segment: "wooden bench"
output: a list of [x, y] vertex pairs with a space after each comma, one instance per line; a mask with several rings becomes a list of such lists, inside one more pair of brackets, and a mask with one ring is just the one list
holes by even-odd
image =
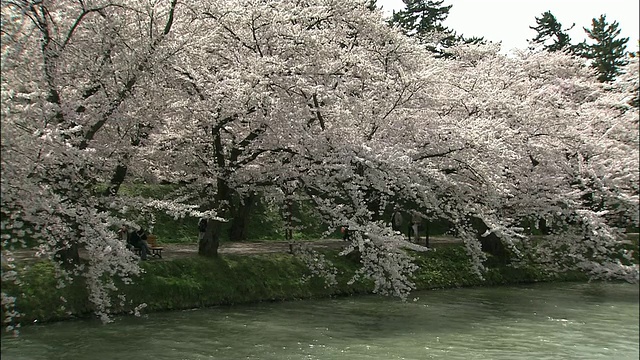
[[[147, 255], [153, 257], [162, 258], [162, 253], [163, 247], [158, 246], [157, 240], [157, 236], [152, 234], [151, 234], [147, 236], [147, 244], [148, 244], [151, 251], [151, 253]], [[141, 249], [139, 248], [134, 248], [134, 253], [138, 255], [139, 256], [141, 256]]]
[[163, 247], [158, 246], [157, 240], [157, 236], [152, 234], [149, 234], [147, 238], [147, 242], [151, 251], [151, 256], [153, 257], [162, 258], [162, 253]]

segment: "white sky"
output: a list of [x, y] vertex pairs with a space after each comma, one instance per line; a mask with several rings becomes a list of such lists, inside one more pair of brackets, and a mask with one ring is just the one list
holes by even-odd
[[[536, 32], [528, 27], [536, 25], [535, 18], [539, 16], [549, 9], [565, 29], [575, 23], [575, 27], [569, 33], [574, 44], [583, 41], [586, 36], [583, 27], [590, 28], [592, 19], [604, 14], [610, 25], [614, 20], [618, 22], [622, 37], [630, 37], [627, 46], [627, 51], [637, 51], [640, 37], [639, 5], [640, 1], [636, 0], [481, 0], [445, 0], [443, 5], [453, 5], [444, 25], [467, 37], [476, 36], [483, 36], [487, 39], [495, 42], [502, 41], [502, 52], [507, 53], [510, 49], [528, 47], [527, 40], [535, 37]], [[382, 6], [385, 12], [390, 14], [392, 10], [401, 10], [404, 6], [403, 0], [377, 0], [378, 6]]]

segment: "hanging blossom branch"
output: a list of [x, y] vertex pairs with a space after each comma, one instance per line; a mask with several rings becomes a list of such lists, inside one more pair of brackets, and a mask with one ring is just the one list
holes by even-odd
[[572, 252], [572, 258], [575, 263], [575, 267], [586, 273], [590, 274], [591, 278], [608, 280], [613, 279], [622, 279], [627, 281], [636, 283], [640, 278], [640, 266], [633, 263], [632, 252], [623, 248], [620, 244], [619, 238], [623, 235], [619, 232], [607, 225], [603, 218], [605, 211], [601, 212], [596, 212], [588, 210], [577, 210], [576, 215], [583, 228], [582, 234], [582, 243], [588, 245], [588, 251], [580, 251], [574, 243], [572, 247], [576, 248]]
[[482, 251], [481, 243], [475, 238], [475, 232], [471, 229], [462, 227], [458, 229], [458, 237], [462, 239], [465, 245], [466, 251], [471, 260], [472, 271], [476, 273], [480, 279], [484, 279], [483, 273], [486, 271], [484, 264], [488, 256]]
[[[19, 319], [22, 315], [16, 308], [16, 302], [17, 298], [6, 293], [3, 290], [0, 295], [1, 297], [1, 303], [5, 316], [2, 321], [6, 326], [5, 331], [13, 333], [14, 337], [18, 335], [20, 326]], [[14, 283], [18, 286], [20, 283], [16, 269], [15, 260], [11, 251], [5, 250], [3, 245], [2, 260], [2, 272], [1, 277], [2, 283]]]
[[[326, 259], [324, 255], [314, 250], [306, 244], [299, 243], [292, 246], [292, 254], [303, 261], [303, 262], [311, 272], [311, 276], [315, 276], [323, 279], [325, 283], [325, 288], [328, 288], [337, 285], [336, 274], [337, 276], [337, 270], [332, 262]], [[302, 280], [304, 282], [308, 281], [310, 277], [305, 276]]]
[[217, 216], [216, 210], [211, 210], [203, 211], [197, 210], [198, 205], [184, 204], [178, 202], [162, 200], [153, 200], [144, 205], [147, 207], [153, 208], [164, 211], [169, 215], [173, 216], [176, 219], [183, 218], [187, 216], [205, 218], [226, 223], [228, 220]]
[[361, 279], [371, 279], [374, 283], [373, 292], [382, 295], [390, 295], [398, 297], [404, 301], [415, 287], [415, 283], [410, 280], [413, 274], [418, 268], [412, 261], [413, 259], [403, 250], [397, 246], [400, 245], [420, 251], [426, 251], [430, 249], [417, 245], [411, 246], [396, 235], [389, 234], [390, 229], [386, 229], [381, 236], [372, 232], [366, 233], [356, 230], [351, 232], [352, 242], [340, 255], [346, 255], [357, 250], [360, 254], [362, 266], [348, 282], [349, 285]]

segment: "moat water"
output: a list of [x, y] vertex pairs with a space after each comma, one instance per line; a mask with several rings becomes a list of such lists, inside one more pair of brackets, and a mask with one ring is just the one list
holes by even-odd
[[130, 317], [117, 318], [114, 323], [104, 325], [97, 320], [82, 320], [23, 327], [19, 337], [2, 336], [2, 359], [293, 359], [518, 359], [597, 359], [618, 360], [639, 358], [639, 285], [620, 283], [550, 283], [516, 286], [452, 289], [415, 292], [407, 302], [376, 296], [368, 296], [235, 306], [149, 314], [140, 318]]

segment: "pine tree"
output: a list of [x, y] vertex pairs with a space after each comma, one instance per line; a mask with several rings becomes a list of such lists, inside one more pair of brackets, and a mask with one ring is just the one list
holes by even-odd
[[592, 21], [591, 29], [583, 28], [589, 37], [595, 43], [588, 45], [586, 41], [580, 44], [580, 55], [593, 61], [591, 65], [599, 73], [598, 80], [602, 82], [612, 82], [621, 72], [620, 68], [627, 64], [627, 59], [626, 44], [630, 38], [617, 38], [620, 34], [619, 24], [615, 21], [609, 25], [606, 20], [606, 15], [600, 15], [599, 19], [593, 18]]
[[447, 56], [442, 48], [446, 48], [452, 46], [458, 41], [455, 32], [442, 25], [442, 22], [447, 18], [452, 5], [442, 6], [444, 0], [403, 0], [406, 9], [393, 13], [390, 24], [394, 25], [398, 24], [405, 35], [418, 37], [426, 45], [428, 49], [442, 56]]
[[367, 8], [372, 11], [373, 11], [377, 10], [378, 6], [377, 5], [377, 0], [369, 0], [368, 5], [367, 3]]
[[[531, 26], [529, 27], [537, 32], [536, 37], [532, 39], [532, 42], [536, 44], [543, 44], [545, 50], [553, 52], [572, 49], [570, 36], [566, 32], [575, 26], [575, 23], [569, 28], [563, 30], [561, 24], [550, 11], [545, 11], [540, 18], [535, 18], [537, 26]], [[549, 40], [553, 40], [553, 43], [547, 44]]]
[[474, 36], [468, 38], [460, 34], [457, 38], [458, 41], [465, 44], [471, 44], [476, 45], [483, 44], [487, 44], [487, 40], [484, 39], [484, 37], [480, 37]]

